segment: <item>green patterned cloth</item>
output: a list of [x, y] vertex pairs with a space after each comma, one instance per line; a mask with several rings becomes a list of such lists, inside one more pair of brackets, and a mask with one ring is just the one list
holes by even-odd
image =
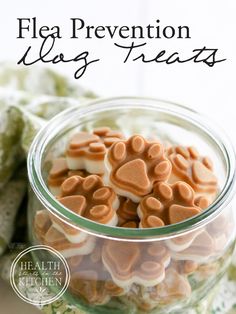
[[[26, 216], [27, 198], [26, 194], [27, 178], [26, 174], [25, 161], [29, 147], [35, 135], [42, 126], [51, 118], [63, 110], [72, 106], [85, 104], [87, 100], [96, 96], [92, 93], [71, 82], [65, 77], [45, 68], [17, 68], [11, 65], [2, 64], [0, 67], [0, 277], [9, 282], [9, 272], [11, 264], [14, 258], [20, 251], [26, 247], [27, 238], [26, 231]], [[236, 257], [227, 274], [219, 285], [203, 300], [195, 308], [184, 314], [202, 314], [206, 313], [215, 314], [229, 314], [236, 313]], [[44, 314], [79, 314], [83, 312], [62, 300], [59, 300], [49, 305], [43, 306], [41, 309]]]
[[[73, 85], [68, 79], [48, 69], [33, 67], [29, 70], [25, 68], [17, 68], [10, 65], [1, 65], [0, 67], [0, 255], [3, 254], [10, 242], [14, 229], [14, 223], [18, 210], [26, 192], [26, 169], [24, 165], [29, 147], [35, 135], [42, 126], [51, 118], [63, 110], [75, 105], [81, 105], [95, 95], [81, 87]], [[71, 98], [67, 97], [69, 94]]]

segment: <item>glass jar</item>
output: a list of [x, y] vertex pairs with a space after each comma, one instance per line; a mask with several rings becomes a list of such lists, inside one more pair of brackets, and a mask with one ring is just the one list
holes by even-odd
[[[70, 267], [71, 278], [68, 290], [63, 296], [68, 302], [89, 313], [185, 313], [196, 306], [202, 298], [209, 294], [219, 281], [230, 263], [235, 243], [235, 210], [233, 206], [235, 179], [235, 156], [232, 146], [219, 127], [196, 112], [179, 105], [159, 100], [142, 98], [115, 98], [95, 101], [84, 107], [78, 107], [64, 111], [49, 122], [37, 135], [31, 147], [28, 159], [28, 170], [31, 187], [28, 217], [30, 241], [32, 245], [44, 244], [42, 238], [38, 237], [35, 227], [39, 214], [43, 212], [59, 220], [79, 237], [66, 250], [61, 243], [51, 245], [64, 255]], [[107, 126], [121, 131], [126, 135], [140, 134], [149, 139], [160, 139], [166, 146], [178, 144], [197, 147], [199, 151], [213, 160], [215, 172], [219, 181], [220, 190], [214, 202], [200, 214], [182, 222], [157, 228], [142, 229], [122, 228], [99, 224], [82, 217], [67, 209], [55, 199], [48, 189], [47, 184], [48, 173], [54, 158], [63, 155], [69, 138], [77, 131], [88, 131], [101, 126]]]

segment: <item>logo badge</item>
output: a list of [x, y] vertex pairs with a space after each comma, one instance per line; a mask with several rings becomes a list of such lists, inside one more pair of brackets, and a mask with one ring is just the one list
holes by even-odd
[[11, 285], [16, 294], [24, 301], [33, 305], [42, 306], [53, 302], [61, 297], [68, 287], [70, 280], [70, 271], [66, 260], [59, 252], [49, 246], [41, 245], [36, 245], [28, 248], [21, 252], [14, 260], [11, 266], [10, 273], [10, 279]]

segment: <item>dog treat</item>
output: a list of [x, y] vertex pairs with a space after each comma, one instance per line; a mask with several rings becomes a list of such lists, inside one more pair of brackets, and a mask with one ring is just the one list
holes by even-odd
[[171, 251], [171, 255], [173, 259], [178, 260], [187, 260], [194, 261], [197, 263], [204, 263], [208, 258], [214, 254], [215, 247], [214, 244], [214, 239], [211, 237], [207, 231], [203, 231], [197, 235], [189, 247], [181, 251]]
[[129, 221], [127, 222], [126, 222], [120, 225], [120, 227], [127, 228], [139, 228], [139, 221]]
[[71, 278], [69, 288], [73, 294], [81, 296], [88, 302], [95, 304], [103, 304], [108, 302], [110, 298], [104, 290], [104, 282], [109, 278], [109, 274], [103, 269], [103, 265], [101, 263], [101, 258], [99, 250], [95, 249], [91, 255], [82, 257], [78, 256], [79, 262], [76, 263], [76, 258], [67, 259], [68, 264], [71, 270]]
[[186, 274], [188, 275], [193, 273], [197, 270], [198, 266], [198, 263], [195, 262], [190, 260], [186, 260], [188, 261], [183, 261], [182, 263], [180, 272], [184, 273], [182, 274]]
[[[58, 197], [58, 201], [73, 212], [79, 215], [99, 223], [105, 224], [113, 226], [117, 225], [118, 218], [117, 217], [116, 210], [119, 205], [119, 201], [115, 194], [110, 187], [105, 187], [100, 177], [96, 175], [91, 175], [83, 179], [81, 176], [73, 176], [65, 180], [61, 186], [60, 196]], [[55, 229], [64, 234], [64, 235], [71, 243], [79, 243], [85, 240], [87, 233], [81, 231], [59, 219], [56, 215], [50, 214]]]
[[173, 299], [175, 300], [184, 298], [188, 297], [191, 293], [191, 287], [187, 279], [187, 278], [180, 274], [173, 268], [168, 268], [166, 271], [166, 275], [164, 280], [158, 285], [153, 288], [150, 293], [150, 297], [151, 299], [167, 303], [170, 303]]
[[232, 223], [232, 218], [230, 214], [228, 213], [224, 213], [224, 212], [210, 223], [207, 226], [206, 230], [209, 234], [214, 240], [215, 254], [221, 254], [223, 250], [227, 247], [229, 242], [235, 237], [235, 229], [233, 221]]
[[105, 163], [106, 163], [106, 172], [105, 177], [108, 183], [118, 195], [130, 198], [133, 202], [139, 202], [143, 196], [149, 194], [152, 190], [154, 181], [166, 181], [170, 175], [171, 169], [171, 163], [165, 158], [163, 145], [157, 142], [149, 142], [139, 135], [131, 136], [127, 141], [119, 141], [113, 144], [111, 148], [109, 149]]
[[53, 214], [49, 213], [54, 228], [64, 235], [70, 243], [78, 243], [82, 242], [86, 239], [88, 235], [87, 233], [77, 229], [77, 228], [70, 225], [63, 221], [59, 218]]
[[91, 253], [95, 246], [95, 238], [91, 237], [87, 237], [83, 242], [76, 243], [72, 243], [67, 240], [63, 233], [60, 232], [52, 226], [51, 226], [45, 235], [44, 240], [44, 244], [52, 247], [58, 251], [65, 257], [69, 257], [80, 254], [81, 255], [86, 255]]
[[122, 139], [124, 139], [124, 135], [120, 131], [112, 130], [108, 127], [98, 127], [100, 128], [95, 128], [92, 133], [100, 137], [100, 139], [104, 144], [108, 149], [113, 143]]
[[95, 238], [90, 236], [86, 238], [83, 242], [77, 243], [72, 243], [65, 238], [64, 234], [55, 229], [46, 210], [42, 210], [37, 212], [34, 222], [35, 232], [36, 230], [36, 235], [42, 244], [47, 245], [52, 247], [61, 253], [65, 257], [70, 257], [78, 254], [83, 255], [90, 254], [94, 248], [95, 244]]
[[109, 301], [111, 296], [119, 296], [124, 294], [124, 289], [116, 285], [112, 280], [109, 274], [105, 269], [102, 263], [101, 256], [101, 249], [97, 246], [92, 253], [88, 256], [82, 256], [73, 257], [67, 260], [69, 266], [71, 271], [71, 279], [70, 283], [69, 288], [75, 295], [79, 295], [83, 297], [87, 302], [94, 304], [104, 304]]
[[167, 155], [172, 164], [172, 172], [168, 182], [173, 183], [181, 180], [186, 182], [192, 186], [197, 195], [207, 196], [212, 203], [218, 191], [218, 184], [217, 179], [213, 172], [213, 166], [211, 161], [208, 157], [204, 157], [200, 156], [196, 149], [192, 147], [173, 146], [167, 150]]
[[174, 269], [180, 274], [186, 275], [190, 275], [196, 271], [198, 269], [199, 265], [199, 264], [194, 261], [188, 260], [184, 261], [180, 260], [174, 260], [172, 259], [169, 267]]
[[183, 182], [178, 182], [172, 185], [167, 183], [161, 182], [154, 184], [153, 193], [143, 198], [138, 207], [138, 214], [141, 220], [140, 225], [141, 228], [148, 228], [161, 227], [165, 225], [173, 224], [178, 223], [189, 218], [201, 213], [201, 208], [195, 205], [194, 201], [195, 199], [195, 194], [193, 190], [187, 183]]
[[198, 229], [198, 230], [188, 233], [189, 234], [179, 236], [169, 239], [166, 240], [166, 244], [171, 251], [179, 252], [184, 250], [188, 248], [199, 234], [205, 230], [203, 229]]
[[60, 203], [74, 212], [79, 215], [99, 223], [108, 224], [113, 226], [117, 224], [117, 218], [116, 211], [119, 206], [119, 201], [113, 190], [109, 187], [103, 185], [102, 179], [96, 175], [91, 175], [85, 178], [74, 176], [69, 178], [65, 180], [61, 186], [61, 193], [58, 199]]
[[74, 273], [70, 283], [69, 290], [75, 295], [77, 295], [85, 299], [85, 301], [96, 305], [96, 304], [100, 305], [105, 304], [109, 302], [110, 298], [109, 294], [107, 294], [105, 289], [104, 288], [104, 282], [102, 285], [99, 281], [97, 277], [98, 275], [96, 271], [90, 270], [85, 271], [85, 270], [80, 272]]
[[82, 228], [83, 224], [77, 226], [46, 210], [37, 211], [34, 222], [35, 233], [39, 242], [54, 248], [63, 254], [67, 260], [71, 275], [69, 289], [72, 294], [92, 306], [107, 304], [107, 308], [113, 309], [120, 303], [124, 308], [124, 313], [129, 305], [134, 310], [147, 313], [164, 308], [170, 304], [170, 311], [175, 310], [175, 305], [185, 305], [193, 287], [197, 286], [207, 275], [214, 276], [218, 270], [220, 264], [215, 260], [221, 257], [223, 249], [228, 246], [233, 235], [231, 216], [220, 215], [208, 224], [191, 229], [163, 238], [162, 234], [166, 229], [157, 229], [168, 225], [180, 223], [202, 213], [214, 200], [218, 192], [218, 182], [213, 170], [212, 163], [208, 157], [201, 157], [194, 147], [170, 146], [166, 147], [157, 138], [158, 134], [154, 134], [147, 139], [140, 135], [131, 135], [127, 140], [120, 131], [112, 130], [108, 127], [98, 127], [89, 132], [80, 131], [73, 135], [69, 142], [64, 156], [54, 159], [47, 179], [49, 188], [57, 200], [65, 207], [74, 214], [81, 217], [81, 222], [85, 219], [112, 227], [135, 229], [152, 228], [152, 230], [140, 231], [141, 235], [150, 233], [150, 238], [135, 238], [139, 231], [134, 232], [135, 237], [127, 241], [126, 234], [128, 230], [120, 229], [123, 238], [117, 239], [114, 231], [114, 238], [106, 238], [107, 234], [92, 236]]
[[69, 170], [66, 159], [62, 157], [59, 158], [53, 160], [53, 162], [52, 167], [49, 173], [48, 182], [48, 186], [52, 194], [56, 196], [59, 195], [60, 191], [60, 187], [64, 180], [74, 175], [78, 175], [82, 177], [86, 177], [90, 174], [84, 170]]
[[138, 204], [124, 197], [120, 197], [119, 199], [120, 201], [120, 205], [117, 211], [118, 219], [118, 226], [121, 226], [130, 222], [139, 222], [139, 218], [137, 212], [137, 210]]
[[51, 226], [52, 224], [52, 223], [49, 216], [49, 212], [46, 210], [39, 210], [41, 211], [37, 211], [35, 216], [34, 223], [34, 227], [35, 233], [38, 239], [41, 243], [45, 240], [44, 239], [45, 234]]
[[123, 137], [122, 133], [117, 131], [113, 131], [109, 128], [104, 127], [98, 128], [93, 131], [93, 135], [87, 132], [80, 132], [75, 134], [70, 141], [68, 148], [66, 152], [66, 156], [67, 162], [69, 169], [75, 170], [82, 169], [87, 171], [93, 174], [103, 174], [105, 170], [104, 167], [104, 160], [107, 149], [109, 147], [116, 141], [122, 139]]
[[131, 242], [126, 243], [114, 241], [106, 241], [102, 251], [102, 256], [104, 265], [109, 272], [114, 282], [120, 287], [125, 288], [130, 287], [134, 283], [140, 284], [146, 287], [154, 286], [164, 280], [165, 274], [165, 269], [168, 265], [170, 261], [170, 257], [167, 249], [158, 243], [146, 244]]

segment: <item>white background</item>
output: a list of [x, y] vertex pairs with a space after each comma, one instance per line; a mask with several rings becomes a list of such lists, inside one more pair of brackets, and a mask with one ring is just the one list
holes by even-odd
[[[101, 61], [90, 65], [84, 76], [77, 83], [88, 87], [103, 96], [133, 95], [152, 96], [184, 104], [208, 115], [224, 128], [236, 145], [236, 118], [235, 109], [236, 89], [235, 78], [236, 42], [235, 38], [236, 28], [236, 0], [230, 0], [122, 0], [117, 1], [107, 0], [84, 0], [54, 1], [44, 0], [37, 1], [27, 0], [11, 0], [5, 1], [1, 0], [0, 21], [0, 36], [1, 42], [0, 61], [10, 60], [16, 63], [30, 43], [34, 48], [35, 57], [41, 43], [41, 39], [16, 39], [18, 26], [16, 18], [21, 17], [30, 18], [36, 16], [38, 21], [38, 26], [46, 25], [51, 26], [60, 25], [64, 38], [57, 42], [55, 53], [62, 52], [70, 58], [86, 50], [90, 51], [91, 59], [101, 58]], [[219, 58], [227, 58], [226, 62], [220, 63], [211, 68], [203, 64], [195, 64], [191, 63], [170, 65], [160, 64], [144, 64], [136, 62], [123, 63], [124, 51], [114, 47], [114, 41], [110, 39], [85, 40], [81, 38], [77, 40], [69, 40], [71, 17], [80, 17], [89, 25], [142, 25], [155, 24], [155, 19], [160, 19], [162, 26], [171, 25], [189, 25], [191, 39], [167, 39], [147, 40], [148, 45], [147, 54], [153, 57], [162, 49], [172, 52], [179, 51], [183, 52], [206, 46], [210, 48], [219, 48]], [[77, 64], [59, 64], [52, 67], [73, 78], [73, 74], [77, 67]], [[127, 44], [131, 41], [127, 39]]]
[[[53, 1], [43, 0], [39, 1], [23, 0], [19, 1], [9, 0], [2, 3], [0, 14], [0, 35], [1, 41], [0, 60], [11, 60], [16, 63], [30, 44], [34, 47], [34, 57], [36, 57], [41, 43], [41, 39], [16, 39], [18, 32], [17, 17], [37, 17], [38, 26], [46, 25], [51, 26], [60, 25], [64, 38], [58, 41], [55, 48], [55, 53], [62, 52], [69, 58], [88, 49], [91, 59], [100, 58], [100, 61], [90, 65], [85, 74], [78, 82], [92, 89], [99, 94], [103, 96], [132, 95], [152, 96], [181, 103], [203, 112], [210, 116], [227, 130], [232, 138], [236, 132], [235, 113], [235, 98], [236, 42], [235, 38], [236, 26], [236, 0], [230, 0], [133, 0], [121, 0], [117, 1], [105, 0], [87, 0]], [[148, 46], [145, 51], [153, 58], [160, 50], [165, 49], [170, 52], [179, 51], [187, 53], [196, 48], [206, 47], [219, 49], [219, 58], [227, 58], [227, 62], [219, 63], [212, 68], [202, 64], [196, 64], [192, 63], [168, 65], [164, 64], [143, 64], [139, 61], [123, 64], [124, 50], [114, 46], [114, 40], [108, 39], [69, 39], [71, 27], [70, 17], [82, 17], [87, 25], [142, 25], [155, 24], [156, 18], [161, 20], [160, 26], [173, 25], [189, 25], [191, 39], [165, 39], [147, 40]], [[72, 78], [78, 64], [53, 65], [53, 68], [67, 74]], [[128, 38], [125, 42], [130, 43]], [[143, 39], [136, 42], [143, 42]]]

